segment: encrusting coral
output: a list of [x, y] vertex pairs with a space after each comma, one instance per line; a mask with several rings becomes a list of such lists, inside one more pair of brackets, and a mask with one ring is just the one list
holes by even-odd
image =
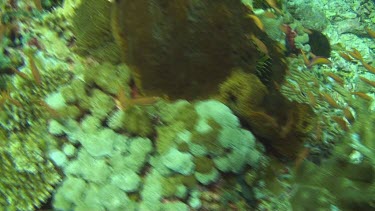
[[236, 69], [220, 87], [220, 93], [219, 98], [235, 112], [243, 121], [249, 125], [254, 134], [258, 136], [266, 146], [274, 150], [280, 155], [291, 158], [295, 157], [302, 147], [304, 139], [314, 126], [316, 120], [315, 115], [310, 105], [302, 103], [291, 102], [274, 89], [268, 89], [259, 79], [256, 75], [247, 73]]
[[[212, 100], [191, 104], [186, 101], [180, 101], [173, 104], [160, 102], [153, 106], [149, 111], [160, 118], [160, 123], [156, 126], [156, 136], [151, 139], [138, 137], [132, 138], [124, 134], [123, 129], [116, 132], [106, 126], [93, 114], [87, 114], [77, 121], [72, 119], [66, 119], [60, 122], [53, 120], [50, 124], [50, 132], [58, 136], [65, 135], [69, 142], [77, 146], [81, 145], [77, 156], [61, 155], [68, 158], [68, 162], [60, 162], [58, 157], [54, 157], [55, 163], [61, 163], [65, 174], [67, 178], [58, 189], [54, 199], [55, 208], [64, 210], [77, 209], [144, 210], [167, 210], [176, 205], [180, 210], [197, 209], [201, 206], [199, 198], [193, 193], [199, 189], [210, 189], [209, 185], [224, 186], [225, 182], [219, 182], [221, 177], [226, 177], [238, 175], [246, 169], [256, 169], [263, 165], [266, 161], [261, 152], [263, 148], [256, 143], [253, 134], [241, 128], [238, 120], [224, 104]], [[111, 204], [105, 196], [109, 190], [112, 194]], [[183, 111], [189, 118], [180, 118], [179, 114]], [[231, 202], [236, 203], [241, 198], [233, 198]], [[223, 206], [227, 206], [223, 201], [219, 201]], [[168, 199], [175, 199], [171, 203]]]
[[50, 41], [55, 40], [54, 44], [60, 47], [61, 52], [69, 52], [66, 39], [59, 39], [55, 33], [43, 33], [47, 30], [38, 18], [41, 11], [37, 12], [31, 1], [2, 1], [2, 4], [7, 4], [6, 9], [12, 8], [10, 13], [3, 14], [2, 21], [8, 18], [13, 21], [11, 26], [17, 29], [11, 40], [16, 43], [13, 50], [17, 51], [23, 60], [21, 64], [12, 66], [12, 76], [8, 76], [8, 84], [1, 97], [0, 127], [1, 135], [0, 140], [2, 161], [0, 165], [2, 176], [0, 183], [0, 207], [4, 210], [33, 210], [38, 207], [49, 198], [55, 186], [60, 180], [60, 176], [54, 165], [47, 156], [47, 150], [56, 143], [55, 137], [49, 135], [46, 126], [48, 120], [52, 115], [43, 101], [46, 96], [71, 79], [72, 72], [66, 60], [76, 61], [72, 55], [56, 56], [55, 49], [48, 47]]
[[256, 75], [246, 73], [240, 70], [234, 70], [230, 77], [225, 82], [220, 85], [220, 96], [224, 102], [228, 105], [235, 111], [239, 113], [246, 112], [252, 110], [259, 110], [262, 104], [264, 99], [268, 92], [267, 88], [259, 79]]

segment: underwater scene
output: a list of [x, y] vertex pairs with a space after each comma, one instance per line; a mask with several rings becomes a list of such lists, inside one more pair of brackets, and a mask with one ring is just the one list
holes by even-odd
[[0, 0], [0, 211], [371, 211], [375, 208], [375, 1], [371, 0]]

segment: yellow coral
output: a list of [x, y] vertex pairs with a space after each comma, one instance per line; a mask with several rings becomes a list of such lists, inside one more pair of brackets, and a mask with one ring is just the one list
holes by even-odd
[[258, 77], [253, 74], [246, 73], [238, 69], [231, 74], [231, 75], [224, 83], [220, 85], [220, 97], [223, 102], [237, 112], [241, 113], [246, 112], [250, 110], [257, 110], [263, 101], [264, 97], [268, 92], [265, 86], [258, 78]]
[[55, 186], [60, 180], [60, 176], [55, 169], [53, 164], [44, 157], [45, 151], [41, 146], [50, 141], [48, 135], [37, 134], [31, 135], [32, 134], [21, 135], [19, 132], [17, 135], [13, 135], [7, 143], [4, 139], [0, 139], [0, 157], [1, 161], [0, 168], [1, 173], [0, 190], [0, 205], [1, 209], [10, 210], [15, 210], [28, 211], [40, 206], [42, 202], [48, 199]]

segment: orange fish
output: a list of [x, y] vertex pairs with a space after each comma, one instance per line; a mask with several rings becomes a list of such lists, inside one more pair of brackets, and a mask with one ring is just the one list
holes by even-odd
[[262, 15], [267, 18], [275, 19], [278, 17], [272, 12], [267, 11], [262, 14]]
[[320, 64], [324, 64], [331, 65], [332, 62], [328, 59], [323, 57], [317, 56], [315, 57], [310, 60], [308, 65], [306, 66], [309, 68], [310, 68], [315, 65]]
[[41, 0], [34, 0], [35, 7], [40, 11], [43, 11], [42, 2]]
[[356, 59], [360, 61], [363, 61], [363, 58], [361, 54], [357, 49], [353, 48], [352, 51], [348, 51], [349, 55]]
[[308, 66], [309, 66], [310, 62], [305, 53], [302, 49], [301, 51], [303, 60], [305, 65]]
[[364, 67], [370, 72], [374, 74], [375, 74], [375, 67], [372, 66], [362, 60], [361, 62]]
[[19, 71], [15, 68], [14, 67], [10, 67], [10, 70], [17, 75], [26, 80], [30, 80], [30, 78], [24, 73]]
[[130, 98], [126, 96], [125, 91], [123, 88], [120, 88], [118, 93], [117, 95], [117, 99], [115, 100], [117, 105], [121, 110], [125, 110], [131, 107], [131, 106], [138, 105], [142, 106], [143, 105], [150, 105], [156, 102], [162, 98], [158, 97], [153, 97], [155, 96], [150, 97], [146, 97]]
[[29, 52], [25, 52], [25, 53], [28, 58], [30, 66], [30, 69], [32, 73], [34, 79], [37, 85], [41, 85], [42, 81], [41, 79], [41, 75], [40, 72], [35, 63], [34, 57], [33, 53]]
[[53, 108], [48, 104], [46, 102], [42, 100], [40, 100], [39, 102], [39, 106], [40, 105], [46, 109], [46, 110], [50, 115], [53, 119], [59, 119], [63, 116], [60, 115], [62, 114], [58, 112], [58, 111]]
[[332, 96], [331, 96], [327, 93], [322, 92], [321, 95], [328, 104], [334, 108], [341, 108], [338, 103], [334, 100]]
[[355, 119], [355, 118], [349, 108], [350, 107], [345, 107], [343, 110], [343, 111], [345, 118], [350, 122], [348, 123], [353, 123]]
[[19, 101], [15, 99], [10, 96], [10, 91], [6, 90], [7, 91], [2, 91], [0, 94], [1, 98], [2, 97], [0, 101], [0, 105], [2, 105], [7, 101], [8, 101], [13, 104], [17, 106], [18, 107], [22, 107], [22, 105]]
[[373, 99], [373, 98], [366, 94], [367, 93], [359, 92], [352, 92], [352, 94], [357, 96], [367, 101], [372, 101]]
[[295, 162], [295, 168], [298, 169], [303, 162], [308, 156], [310, 153], [310, 149], [308, 148], [303, 148], [297, 155]]
[[366, 30], [370, 37], [375, 38], [375, 31], [372, 30], [368, 28], [366, 28]]
[[339, 125], [341, 129], [345, 131], [349, 131], [349, 126], [347, 122], [341, 117], [335, 116], [333, 116], [332, 119]]
[[303, 28], [303, 31], [308, 34], [312, 34], [314, 32], [312, 30], [305, 28]]
[[310, 91], [309, 91], [306, 93], [309, 100], [309, 102], [314, 108], [316, 106], [317, 102], [316, 98], [312, 92]]
[[267, 4], [274, 9], [277, 13], [282, 14], [283, 14], [281, 10], [279, 9], [275, 0], [266, 0]]
[[264, 31], [264, 26], [262, 22], [256, 15], [251, 14], [246, 16], [251, 19], [252, 19], [257, 26], [260, 30]]
[[347, 61], [352, 62], [353, 61], [353, 57], [352, 59], [348, 54], [346, 54], [343, 52], [339, 52], [338, 54], [344, 59]]
[[267, 55], [268, 55], [269, 52], [267, 46], [258, 38], [253, 34], [252, 35], [251, 33], [250, 38], [252, 41], [256, 46], [259, 51]]
[[[6, 26], [1, 23], [1, 20], [0, 22], [0, 42], [1, 42], [3, 38], [6, 31]], [[1, 14], [0, 13], [0, 18], [2, 18]]]
[[364, 82], [374, 87], [375, 87], [375, 81], [373, 81], [361, 76], [358, 77]]
[[342, 86], [344, 85], [344, 79], [332, 72], [325, 72], [325, 76], [326, 75], [331, 78], [335, 81]]

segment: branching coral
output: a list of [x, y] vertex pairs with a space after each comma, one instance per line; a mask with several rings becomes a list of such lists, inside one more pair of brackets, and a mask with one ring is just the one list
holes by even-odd
[[5, 139], [5, 137], [0, 139], [0, 152], [1, 162], [0, 167], [2, 174], [2, 178], [0, 184], [0, 205], [2, 209], [9, 210], [32, 210], [36, 207], [40, 206], [42, 202], [49, 198], [50, 194], [53, 190], [55, 185], [60, 181], [60, 176], [51, 162], [46, 158], [44, 154], [47, 143], [52, 143], [54, 138], [45, 133], [27, 134], [18, 133]]
[[[38, 207], [49, 198], [54, 187], [60, 180], [60, 176], [46, 154], [50, 147], [56, 144], [56, 139], [48, 134], [46, 128], [47, 122], [51, 115], [49, 108], [43, 102], [44, 98], [51, 92], [56, 90], [62, 84], [71, 79], [71, 70], [66, 63], [67, 55], [57, 58], [53, 56], [52, 47], [44, 42], [54, 39], [59, 46], [64, 46], [64, 51], [68, 48], [65, 40], [58, 39], [54, 33], [40, 33], [46, 30], [33, 18], [38, 15], [31, 12], [25, 8], [30, 2], [11, 1], [15, 4], [10, 6], [14, 10], [1, 20], [6, 22], [10, 16], [15, 23], [11, 23], [17, 28], [17, 34], [14, 34], [12, 40], [14, 49], [23, 57], [22, 65], [12, 65], [13, 75], [8, 77], [10, 83], [2, 96], [0, 125], [1, 135], [1, 163], [0, 168], [3, 175], [0, 184], [1, 188], [0, 192], [1, 198], [0, 205], [1, 209], [10, 210], [33, 210]], [[40, 34], [43, 34], [45, 39], [38, 41]], [[75, 57], [70, 59], [75, 62]]]

